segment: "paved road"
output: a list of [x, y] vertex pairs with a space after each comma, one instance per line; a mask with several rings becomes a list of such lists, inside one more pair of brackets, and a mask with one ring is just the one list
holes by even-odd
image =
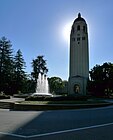
[[48, 111], [36, 111], [38, 112], [32, 111], [16, 111], [0, 110], [0, 140], [26, 140], [24, 139], [31, 140], [104, 140], [113, 140], [113, 106], [109, 107], [94, 109], [90, 109], [70, 110]]

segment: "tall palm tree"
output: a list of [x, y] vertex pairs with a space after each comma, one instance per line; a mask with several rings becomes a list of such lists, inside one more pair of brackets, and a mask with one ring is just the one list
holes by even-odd
[[32, 62], [33, 72], [31, 74], [32, 76], [35, 80], [36, 82], [39, 75], [39, 73], [44, 74], [46, 75], [48, 71], [46, 64], [46, 59], [45, 61], [43, 57], [45, 56], [37, 56], [37, 57], [35, 60], [34, 58]]

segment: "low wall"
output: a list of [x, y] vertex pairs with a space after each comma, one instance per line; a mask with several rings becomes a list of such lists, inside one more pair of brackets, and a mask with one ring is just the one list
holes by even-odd
[[73, 109], [88, 108], [102, 107], [106, 106], [113, 105], [113, 103], [106, 103], [92, 104], [72, 104], [74, 105], [70, 104], [55, 104], [41, 105], [37, 105], [25, 104], [21, 104], [15, 103], [13, 107], [13, 110], [22, 111], [29, 111], [27, 110], [32, 111], [36, 111], [51, 110], [58, 110]]
[[14, 103], [8, 102], [4, 102], [0, 101], [0, 108], [3, 109], [13, 109], [14, 107]]

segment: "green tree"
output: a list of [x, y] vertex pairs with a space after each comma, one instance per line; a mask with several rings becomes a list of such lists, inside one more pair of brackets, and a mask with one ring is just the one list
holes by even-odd
[[31, 74], [35, 81], [36, 83], [39, 73], [44, 74], [46, 75], [48, 71], [46, 64], [47, 66], [46, 61], [46, 59], [45, 61], [43, 57], [45, 56], [37, 56], [37, 58], [32, 61], [33, 72]]
[[104, 96], [105, 94], [109, 96], [110, 94], [111, 96], [113, 89], [113, 85], [112, 87], [113, 83], [113, 64], [111, 63], [107, 63], [107, 62], [102, 65], [101, 66], [99, 65], [94, 66], [89, 73], [90, 73], [91, 81], [89, 83], [90, 87], [89, 85], [90, 90], [94, 92], [95, 94], [100, 96]]
[[26, 77], [25, 68], [26, 67], [25, 64], [26, 64], [23, 57], [21, 50], [19, 49], [16, 54], [15, 59], [14, 57], [15, 67], [15, 71], [14, 76], [15, 80], [14, 78], [15, 84], [15, 91], [16, 93], [20, 91], [23, 91], [24, 90], [24, 86], [26, 85], [24, 85], [26, 81]]
[[48, 80], [51, 94], [52, 93], [59, 93], [62, 89], [64, 86], [64, 84], [61, 78], [57, 77], [50, 77], [52, 78], [48, 78]]
[[14, 69], [13, 53], [12, 46], [10, 40], [7, 40], [7, 38], [3, 37], [0, 39], [0, 91], [9, 92], [7, 93], [11, 92], [12, 88], [12, 81]]

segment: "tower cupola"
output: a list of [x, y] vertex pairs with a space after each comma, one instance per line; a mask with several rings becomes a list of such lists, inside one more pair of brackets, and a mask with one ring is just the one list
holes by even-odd
[[74, 23], [79, 21], [83, 21], [86, 22], [84, 18], [82, 18], [80, 13], [78, 13], [78, 18], [75, 19]]

